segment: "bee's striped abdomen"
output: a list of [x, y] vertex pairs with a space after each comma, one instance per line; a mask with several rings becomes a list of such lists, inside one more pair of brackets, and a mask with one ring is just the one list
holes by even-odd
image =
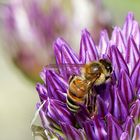
[[76, 76], [70, 81], [70, 83], [69, 88], [67, 92], [67, 106], [69, 110], [73, 112], [77, 112], [77, 110], [81, 107], [78, 105], [83, 104], [84, 104], [85, 100], [85, 95], [87, 94], [87, 90], [85, 89], [87, 89], [87, 85], [84, 79], [80, 77]]

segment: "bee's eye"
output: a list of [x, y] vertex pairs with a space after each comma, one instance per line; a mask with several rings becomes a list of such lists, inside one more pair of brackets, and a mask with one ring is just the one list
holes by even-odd
[[95, 74], [99, 73], [100, 68], [98, 64], [94, 64], [91, 68], [91, 73]]
[[107, 71], [111, 73], [112, 71], [112, 67], [111, 62], [107, 61], [109, 60], [104, 59], [100, 59], [99, 62], [102, 63], [105, 67]]
[[112, 66], [110, 65], [108, 65], [105, 67], [107, 71], [111, 73], [112, 71]]

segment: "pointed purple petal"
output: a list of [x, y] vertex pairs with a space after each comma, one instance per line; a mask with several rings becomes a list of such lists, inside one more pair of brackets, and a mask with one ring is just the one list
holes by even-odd
[[97, 107], [97, 111], [99, 116], [104, 117], [107, 113], [108, 112], [107, 107], [103, 99], [98, 95], [97, 98], [97, 103], [96, 101]]
[[57, 124], [59, 125], [61, 121], [62, 122], [67, 122], [67, 124], [75, 125], [74, 124], [74, 118], [71, 113], [67, 110], [66, 104], [54, 99], [48, 99], [47, 104], [48, 104], [46, 112], [46, 115], [50, 118]]
[[139, 140], [140, 138], [140, 124], [137, 124], [135, 129], [134, 132], [133, 139], [131, 140]]
[[53, 71], [49, 70], [47, 70], [45, 74], [46, 74], [46, 84], [48, 93], [48, 97], [51, 98], [57, 99], [61, 101], [65, 102], [66, 98], [66, 96], [68, 85], [67, 83], [63, 78]]
[[123, 69], [128, 73], [129, 73], [129, 71], [126, 63], [122, 55], [119, 50], [118, 50], [116, 46], [111, 46], [110, 49], [110, 56], [112, 61], [113, 67], [113, 68], [115, 72], [116, 77], [119, 79], [120, 74], [120, 70]]
[[[58, 66], [60, 65], [58, 64], [78, 64], [80, 63], [77, 56], [76, 55], [72, 49], [73, 48], [70, 48], [68, 44], [61, 38], [58, 38], [54, 44], [54, 51], [56, 58], [56, 62]], [[79, 73], [79, 69], [72, 67], [65, 67], [64, 71], [63, 68], [62, 70], [59, 66], [58, 68], [60, 68], [59, 70], [60, 74], [65, 77], [65, 75], [66, 77], [68, 73], [69, 75], [73, 74], [77, 74]]]
[[129, 133], [125, 132], [124, 131], [121, 135], [120, 140], [130, 140], [129, 135]]
[[132, 105], [130, 109], [130, 116], [133, 117], [133, 118], [135, 121], [136, 124], [140, 119], [140, 100], [137, 99]]
[[96, 138], [93, 125], [93, 121], [88, 121], [84, 123], [84, 128], [86, 135], [87, 139], [91, 140]]
[[132, 72], [131, 77], [132, 84], [136, 92], [137, 92], [137, 91], [140, 86], [140, 57], [134, 68]]
[[132, 136], [134, 128], [134, 122], [132, 118], [133, 117], [130, 117], [128, 116], [124, 124], [124, 131], [127, 132], [128, 132], [130, 138], [132, 138]]
[[83, 131], [79, 129], [79, 130], [70, 125], [65, 123], [61, 123], [61, 128], [63, 132], [65, 135], [65, 139], [70, 140], [84, 140], [85, 138]]
[[[46, 135], [49, 134], [56, 137], [61, 140], [65, 140], [60, 136], [59, 132], [59, 128], [60, 129], [58, 125], [57, 124], [53, 124], [56, 122], [51, 122], [46, 116], [46, 111], [45, 113], [42, 107], [39, 111], [39, 113], [43, 127], [45, 128]], [[37, 105], [37, 109], [38, 109], [43, 105], [38, 104]], [[47, 103], [43, 104], [46, 105], [47, 105]]]
[[107, 133], [104, 127], [103, 121], [98, 119], [96, 116], [93, 121], [91, 120], [84, 123], [84, 129], [86, 133], [87, 139], [92, 140], [92, 139], [99, 140], [107, 140]]
[[83, 127], [83, 123], [86, 121], [90, 120], [90, 115], [88, 111], [87, 110], [86, 106], [81, 106], [80, 112], [79, 110], [75, 116], [77, 122], [81, 128]]
[[89, 32], [88, 32], [86, 29], [82, 31], [82, 35], [80, 45], [80, 55], [79, 53], [80, 62], [85, 63], [95, 60], [98, 60], [98, 53], [95, 45], [91, 36]]
[[140, 57], [140, 53], [131, 35], [128, 40], [127, 50], [126, 55], [126, 61], [128, 65], [130, 73], [132, 72], [132, 70], [134, 67], [136, 63]]
[[44, 102], [42, 101], [47, 100], [48, 96], [48, 94], [47, 90], [45, 86], [39, 83], [37, 83], [36, 88], [36, 89], [38, 92], [41, 102]]
[[140, 86], [137, 92], [137, 97], [140, 101]]
[[120, 28], [119, 27], [115, 27], [113, 32], [112, 35], [112, 40], [114, 44], [115, 45], [116, 45], [118, 49], [124, 58], [125, 58], [126, 52], [126, 46], [122, 33]]
[[107, 133], [105, 129], [105, 125], [103, 120], [102, 120], [97, 116], [95, 116], [93, 120], [94, 128], [95, 135], [98, 140], [107, 140]]
[[98, 49], [98, 53], [100, 56], [101, 57], [105, 54], [107, 53], [108, 47], [109, 38], [106, 30], [105, 30], [101, 32], [99, 44]]
[[111, 114], [108, 114], [107, 117], [107, 128], [108, 140], [118, 140], [120, 137], [123, 131], [121, 127], [118, 123], [113, 117]]
[[132, 31], [133, 25], [134, 16], [133, 13], [129, 12], [126, 18], [123, 28], [123, 34], [126, 39], [126, 41], [127, 41]]
[[119, 90], [116, 88], [114, 88], [114, 107], [113, 114], [115, 118], [118, 118], [116, 119], [120, 122], [124, 122], [128, 114], [128, 108], [126, 104], [124, 103], [126, 102], [123, 102], [119, 94]]
[[122, 99], [122, 101], [123, 101], [128, 104], [132, 101], [134, 97], [134, 93], [130, 78], [129, 77], [126, 72], [122, 69], [121, 71], [121, 75], [119, 87], [121, 94], [120, 95]]
[[[46, 117], [46, 115], [42, 107], [39, 112], [39, 113], [43, 127], [46, 128], [50, 127], [49, 126], [49, 122]], [[37, 107], [38, 110], [41, 106], [41, 104], [39, 103], [36, 105]], [[44, 106], [46, 104], [47, 106], [46, 102], [44, 102]]]
[[134, 20], [133, 23], [132, 35], [134, 40], [136, 44], [138, 49], [139, 49], [140, 41], [140, 27], [137, 21]]

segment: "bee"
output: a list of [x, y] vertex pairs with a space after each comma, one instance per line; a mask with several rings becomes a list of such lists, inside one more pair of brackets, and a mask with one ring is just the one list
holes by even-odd
[[[80, 76], [76, 75], [71, 76], [69, 80], [69, 87], [67, 91], [67, 99], [66, 101], [67, 107], [71, 112], [75, 113], [80, 109], [80, 105], [82, 105], [86, 104], [88, 111], [91, 112], [94, 110], [95, 110], [95, 103], [93, 103], [93, 107], [90, 107], [89, 102], [91, 101], [88, 101], [89, 97], [93, 93], [96, 99], [96, 93], [92, 90], [93, 88], [93, 86], [95, 86], [103, 84], [109, 81], [110, 81], [110, 79], [112, 71], [112, 66], [110, 62], [106, 59], [101, 59], [98, 61], [94, 61], [84, 65], [81, 70], [81, 74]], [[96, 102], [96, 100], [93, 101]]]
[[[71, 69], [76, 66], [77, 68], [81, 68], [80, 71], [80, 75], [72, 75], [69, 79], [69, 86], [67, 92], [66, 104], [68, 109], [72, 112], [75, 113], [79, 110], [81, 105], [86, 105], [87, 109], [90, 113], [95, 110], [96, 97], [96, 93], [93, 89], [94, 86], [100, 85], [110, 81], [111, 77], [112, 69], [112, 65], [110, 61], [106, 59], [100, 59], [99, 61], [95, 61], [85, 64], [78, 64], [77, 66], [73, 64], [61, 64], [58, 66], [51, 64], [47, 66], [48, 69], [55, 68], [61, 69], [68, 67], [70, 67], [67, 69]], [[93, 94], [94, 96], [94, 100], [90, 100], [90, 98]], [[91, 103], [91, 101], [93, 102], [95, 103]]]

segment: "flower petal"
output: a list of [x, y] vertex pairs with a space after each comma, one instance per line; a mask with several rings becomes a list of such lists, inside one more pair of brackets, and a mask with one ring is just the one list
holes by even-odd
[[[72, 49], [73, 48], [70, 48], [68, 44], [61, 38], [59, 38], [55, 41], [54, 46], [54, 52], [56, 57], [56, 61], [60, 74], [66, 79], [68, 79], [70, 75], [77, 74], [81, 73], [80, 72], [78, 68], [77, 69], [76, 64], [80, 64], [80, 63], [77, 56]], [[71, 64], [75, 64], [75, 66], [73, 65], [69, 65]]]
[[118, 50], [116, 46], [112, 46], [108, 49], [110, 49], [109, 53], [110, 51], [110, 57], [112, 62], [113, 68], [115, 72], [115, 74], [117, 78], [118, 80], [120, 75], [120, 70], [123, 69], [128, 73], [129, 73], [129, 71], [126, 63], [122, 55], [119, 50]]
[[132, 31], [133, 25], [134, 16], [132, 12], [129, 12], [126, 18], [123, 28], [123, 34], [126, 39], [126, 41], [127, 41]]
[[38, 92], [41, 102], [44, 102], [42, 101], [47, 100], [48, 96], [48, 94], [47, 90], [45, 86], [39, 83], [37, 83], [36, 88], [36, 89]]
[[105, 30], [101, 32], [100, 38], [99, 45], [97, 49], [98, 49], [98, 54], [100, 55], [101, 59], [103, 55], [107, 53], [108, 47], [109, 38], [106, 30]]
[[130, 36], [128, 40], [127, 50], [126, 55], [126, 61], [128, 65], [130, 72], [131, 74], [133, 67], [134, 69], [134, 67], [136, 63], [140, 57], [140, 53], [137, 47], [137, 46], [134, 41], [132, 36]]
[[140, 118], [140, 100], [137, 99], [132, 105], [130, 109], [130, 116], [134, 118], [135, 122], [135, 123], [139, 122]]
[[108, 140], [118, 140], [120, 137], [123, 131], [121, 127], [118, 123], [113, 117], [112, 115], [108, 113], [107, 117], [106, 115], [107, 121], [107, 128]]
[[139, 46], [140, 44], [140, 27], [137, 21], [134, 20], [133, 23], [132, 35], [134, 40], [136, 44], [138, 49], [140, 50]]
[[140, 101], [140, 86], [137, 92], [137, 97]]
[[130, 138], [132, 138], [134, 126], [134, 122], [132, 118], [133, 117], [130, 117], [128, 116], [124, 124], [124, 131], [128, 133]]
[[86, 133], [86, 135], [88, 140], [94, 140], [92, 139], [99, 140], [107, 140], [107, 133], [104, 126], [103, 121], [101, 120], [97, 117], [96, 117], [92, 120], [88, 121], [84, 123], [84, 129]]
[[59, 125], [61, 121], [62, 122], [67, 122], [67, 124], [75, 125], [74, 124], [74, 118], [71, 113], [67, 110], [66, 104], [54, 99], [48, 99], [46, 109], [47, 107], [46, 114], [46, 115]]
[[103, 99], [98, 95], [97, 98], [97, 103], [96, 101], [97, 107], [97, 111], [99, 116], [104, 117], [107, 113], [108, 112], [107, 107]]
[[89, 32], [85, 29], [85, 30], [82, 31], [82, 36], [80, 44], [80, 55], [79, 53], [80, 62], [85, 63], [95, 60], [98, 60], [98, 53], [95, 45], [91, 36]]
[[46, 70], [45, 74], [46, 76], [46, 85], [48, 93], [48, 97], [51, 98], [57, 99], [65, 102], [66, 98], [66, 96], [68, 85], [66, 81], [60, 76], [55, 72], [50, 70]]
[[129, 133], [125, 132], [124, 131], [121, 135], [120, 140], [130, 140], [129, 135]]
[[116, 119], [120, 122], [124, 122], [128, 114], [128, 108], [125, 103], [126, 102], [123, 102], [119, 94], [119, 90], [115, 87], [114, 88], [114, 107], [113, 114]]
[[87, 139], [91, 140], [96, 138], [94, 131], [93, 122], [94, 121], [88, 121], [84, 123], [84, 128], [86, 135]]
[[71, 140], [85, 140], [86, 139], [83, 131], [79, 129], [79, 130], [70, 125], [66, 123], [61, 123], [61, 128], [63, 132], [64, 133], [66, 138], [64, 139]]
[[112, 37], [111, 42], [112, 40], [115, 46], [116, 44], [116, 46], [124, 58], [125, 58], [126, 52], [126, 46], [122, 33], [120, 28], [119, 27], [115, 27], [112, 34]]
[[134, 132], [133, 139], [131, 140], [139, 140], [140, 138], [140, 124], [137, 124], [135, 129]]
[[121, 72], [121, 76], [120, 81], [119, 88], [121, 92], [120, 96], [121, 96], [122, 101], [123, 101], [128, 104], [133, 100], [134, 96], [134, 92], [132, 86], [131, 81], [129, 77], [126, 72], [122, 69]]
[[131, 76], [132, 85], [133, 85], [135, 92], [137, 92], [137, 91], [140, 86], [140, 57], [134, 68], [133, 69]]

